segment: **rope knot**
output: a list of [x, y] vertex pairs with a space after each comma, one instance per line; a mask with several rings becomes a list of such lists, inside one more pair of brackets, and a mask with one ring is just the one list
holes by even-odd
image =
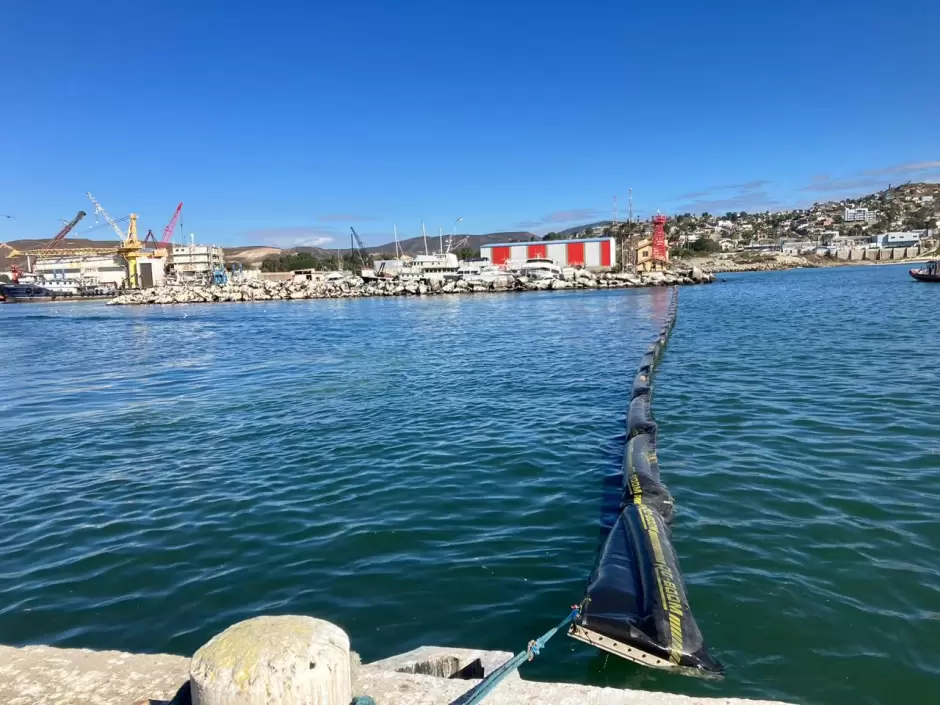
[[530, 663], [534, 658], [539, 655], [541, 649], [541, 645], [535, 640], [529, 640], [527, 647], [527, 659]]

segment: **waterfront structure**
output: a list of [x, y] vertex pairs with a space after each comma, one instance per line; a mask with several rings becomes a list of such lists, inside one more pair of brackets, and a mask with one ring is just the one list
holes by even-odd
[[[134, 702], [197, 702], [206, 705], [266, 702], [272, 705], [305, 705], [314, 701], [323, 705], [348, 705], [366, 694], [383, 705], [410, 705], [416, 702], [454, 702], [476, 685], [475, 679], [491, 676], [514, 657], [508, 652], [426, 645], [373, 662], [363, 664], [342, 628], [320, 619], [296, 615], [256, 617], [230, 626], [198, 649], [194, 657], [69, 649], [44, 646], [10, 647], [0, 645], [4, 677], [0, 691], [7, 701], [37, 703], [67, 702], [124, 705]], [[733, 699], [687, 698], [666, 693], [596, 687], [573, 683], [525, 680], [525, 671], [504, 680], [484, 705], [563, 705], [567, 703], [674, 705], [680, 700], [691, 705], [786, 705], [778, 701]]]
[[634, 248], [634, 264], [636, 272], [651, 272], [655, 267], [656, 263], [653, 259], [652, 239], [648, 238], [643, 238], [637, 242]]
[[[116, 252], [111, 254], [84, 255], [80, 254], [67, 254], [47, 256], [37, 256], [35, 262], [31, 262], [28, 279], [59, 294], [77, 295], [83, 292], [99, 290], [103, 292], [116, 290], [128, 286], [130, 275], [128, 261], [120, 254]], [[162, 260], [156, 257], [140, 256], [136, 258], [137, 282], [139, 288], [148, 288], [162, 285], [164, 281], [164, 270]]]
[[653, 228], [651, 239], [652, 245], [652, 256], [654, 261], [663, 266], [668, 262], [668, 250], [665, 231], [665, 225], [667, 221], [666, 215], [658, 214], [652, 218]]
[[99, 285], [119, 288], [128, 276], [126, 263], [120, 255], [113, 255], [81, 256], [68, 256], [44, 258], [37, 258], [31, 269], [37, 280], [62, 282], [71, 281], [93, 280]]
[[855, 208], [844, 208], [844, 222], [874, 222], [877, 218], [877, 212], [873, 211], [868, 208], [862, 207]]
[[616, 251], [615, 238], [611, 237], [513, 243], [498, 243], [483, 245], [481, 249], [481, 257], [487, 259], [497, 266], [521, 266], [529, 259], [551, 259], [561, 267], [584, 267], [589, 269], [610, 270], [616, 265]]
[[167, 274], [178, 281], [185, 282], [194, 282], [207, 280], [212, 278], [215, 272], [224, 269], [224, 253], [221, 247], [213, 245], [197, 245], [193, 243], [188, 245], [173, 245], [167, 266]]
[[909, 247], [919, 245], [921, 241], [921, 233], [915, 232], [890, 232], [873, 236], [871, 241], [874, 246], [882, 248]]

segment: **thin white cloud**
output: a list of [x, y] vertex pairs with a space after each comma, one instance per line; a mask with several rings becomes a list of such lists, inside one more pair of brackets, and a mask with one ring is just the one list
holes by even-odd
[[326, 247], [335, 241], [337, 237], [337, 232], [331, 228], [315, 226], [276, 226], [252, 229], [240, 233], [240, 239], [248, 244], [255, 244], [281, 248], [302, 247]]
[[866, 170], [860, 173], [870, 176], [911, 173], [940, 170], [940, 160], [909, 163], [876, 169]]

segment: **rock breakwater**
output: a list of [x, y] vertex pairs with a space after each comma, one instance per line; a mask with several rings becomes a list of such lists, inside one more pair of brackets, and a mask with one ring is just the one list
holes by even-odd
[[231, 302], [347, 298], [391, 296], [416, 296], [449, 294], [579, 289], [625, 288], [711, 283], [715, 277], [697, 268], [645, 273], [607, 273], [596, 275], [586, 270], [578, 270], [572, 278], [564, 280], [530, 279], [508, 275], [493, 281], [436, 281], [364, 280], [356, 276], [326, 281], [275, 282], [256, 280], [212, 286], [179, 286], [155, 288], [123, 294], [109, 301], [109, 305], [134, 305]]
[[835, 261], [828, 262], [822, 258], [778, 254], [769, 256], [736, 259], [729, 257], [701, 258], [686, 261], [703, 271], [710, 274], [719, 273], [787, 270], [798, 268], [815, 268], [835, 264]]

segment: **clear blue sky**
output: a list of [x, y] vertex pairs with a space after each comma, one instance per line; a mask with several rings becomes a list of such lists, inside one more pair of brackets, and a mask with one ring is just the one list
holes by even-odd
[[629, 186], [640, 213], [763, 209], [873, 190], [889, 182], [940, 178], [940, 3], [935, 1], [805, 0], [773, 3], [715, 0], [559, 2], [362, 0], [358, 2], [30, 1], [4, 3], [0, 13], [0, 211], [17, 219], [0, 219], [0, 240], [51, 235], [81, 207], [92, 213], [83, 193], [91, 190], [114, 216], [138, 211], [142, 228], [161, 231], [179, 201], [184, 200], [184, 227], [200, 241], [239, 244], [347, 243], [350, 223], [373, 245], [389, 240], [394, 223], [403, 235], [416, 235], [424, 218], [433, 234], [463, 215], [462, 232], [529, 229], [540, 233], [610, 216], [615, 193], [624, 213]]

